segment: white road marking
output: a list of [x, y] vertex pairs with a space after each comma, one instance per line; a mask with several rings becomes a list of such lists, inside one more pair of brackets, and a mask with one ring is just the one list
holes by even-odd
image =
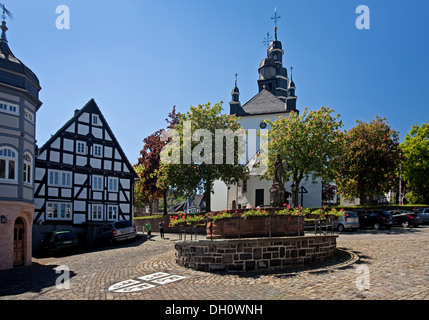
[[157, 272], [152, 274], [139, 277], [135, 279], [131, 279], [120, 282], [110, 286], [108, 290], [114, 292], [119, 293], [123, 293], [136, 292], [145, 290], [156, 287], [158, 285], [163, 285], [174, 282], [182, 280], [188, 278], [184, 276], [173, 275], [166, 273], [161, 272]]

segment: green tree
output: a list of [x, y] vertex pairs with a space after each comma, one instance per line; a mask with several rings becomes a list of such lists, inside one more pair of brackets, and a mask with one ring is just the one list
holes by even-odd
[[[210, 199], [214, 181], [221, 180], [227, 184], [236, 183], [246, 178], [246, 167], [240, 164], [238, 160], [243, 151], [239, 146], [239, 142], [244, 132], [241, 127], [235, 115], [222, 114], [222, 102], [213, 105], [209, 103], [195, 107], [191, 107], [187, 113], [180, 116], [179, 122], [170, 133], [172, 140], [170, 144], [171, 150], [165, 151], [165, 159], [171, 156], [169, 161], [163, 161], [158, 172], [158, 186], [164, 186], [168, 185], [182, 195], [190, 196], [199, 192], [203, 192], [205, 196], [207, 211], [211, 211], [211, 203]], [[221, 133], [227, 133], [226, 138]], [[238, 133], [237, 138], [231, 138]]]
[[271, 125], [271, 129], [268, 134], [268, 138], [269, 162], [268, 169], [263, 177], [270, 180], [274, 173], [274, 164], [278, 153], [282, 159], [283, 165], [283, 175], [286, 181], [292, 181], [295, 185], [294, 201], [295, 207], [298, 203], [298, 191], [302, 181], [311, 177], [314, 183], [318, 177], [324, 181], [329, 182], [335, 178], [338, 167], [338, 158], [340, 154], [341, 142], [343, 135], [341, 131], [342, 123], [339, 119], [339, 115], [333, 116], [333, 110], [326, 107], [322, 107], [317, 111], [309, 111], [307, 107], [300, 117], [297, 112], [291, 112], [288, 118], [281, 117], [274, 121], [266, 120], [266, 122]]
[[401, 146], [404, 156], [404, 160], [402, 164], [402, 177], [407, 183], [412, 193], [408, 195], [407, 200], [412, 202], [429, 203], [429, 124], [422, 124], [421, 126], [415, 125], [405, 138], [405, 139]]
[[344, 139], [344, 144], [339, 175], [336, 180], [340, 193], [347, 199], [351, 199], [360, 198], [360, 204], [364, 204], [366, 197], [372, 198], [374, 196], [382, 195], [397, 183], [397, 175], [402, 156], [401, 150], [399, 146], [399, 142], [398, 133], [390, 128], [385, 118], [377, 117], [369, 123], [357, 121], [357, 125], [346, 133]]

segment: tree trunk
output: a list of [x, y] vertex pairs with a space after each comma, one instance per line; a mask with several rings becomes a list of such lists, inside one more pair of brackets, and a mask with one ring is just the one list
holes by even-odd
[[298, 207], [300, 205], [299, 202], [299, 193], [300, 181], [298, 182], [299, 181], [295, 182], [295, 188], [293, 196], [293, 202], [294, 208]]
[[163, 201], [164, 207], [163, 212], [164, 210], [163, 214], [164, 216], [168, 214], [167, 201], [167, 191], [166, 189], [163, 193]]
[[360, 205], [364, 205], [365, 203], [366, 195], [365, 197], [365, 192], [362, 188], [359, 192]]
[[207, 212], [211, 212], [211, 189], [212, 185], [211, 181], [207, 181], [205, 184], [205, 189], [204, 193], [205, 197], [206, 209]]

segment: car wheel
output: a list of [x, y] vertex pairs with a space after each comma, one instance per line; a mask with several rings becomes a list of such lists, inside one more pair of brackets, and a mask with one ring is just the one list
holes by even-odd
[[338, 230], [339, 232], [343, 232], [345, 228], [343, 228], [345, 227], [341, 224], [338, 225]]
[[373, 229], [379, 230], [380, 228], [380, 224], [379, 223], [375, 223], [373, 227], [375, 228]]
[[407, 228], [409, 225], [410, 224], [406, 221], [403, 221], [405, 222], [401, 222], [403, 223], [401, 224], [403, 228]]

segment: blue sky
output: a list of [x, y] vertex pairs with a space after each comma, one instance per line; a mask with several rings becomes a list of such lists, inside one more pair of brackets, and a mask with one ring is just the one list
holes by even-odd
[[[146, 136], [165, 126], [164, 120], [175, 104], [179, 112], [185, 112], [193, 105], [223, 101], [225, 112], [229, 111], [230, 94], [234, 84], [234, 74], [238, 73], [238, 84], [241, 94], [240, 99], [243, 105], [257, 93], [258, 66], [267, 53], [262, 41], [268, 32], [273, 35], [274, 24], [271, 18], [276, 7], [281, 18], [278, 23], [278, 37], [285, 51], [284, 64], [288, 69], [293, 66], [298, 98], [298, 109], [302, 110], [306, 107], [315, 110], [323, 105], [333, 108], [341, 117], [347, 130], [353, 127], [357, 119], [368, 122], [378, 116], [386, 117], [392, 128], [399, 131], [401, 143], [414, 124], [427, 123], [429, 118], [429, 18], [429, 0], [398, 1], [388, 0], [303, 0], [299, 1], [201, 0], [142, 0], [72, 0], [19, 0], [5, 1], [6, 7], [15, 15], [13, 20], [7, 20], [9, 46], [16, 56], [36, 73], [43, 87], [40, 96], [43, 105], [37, 115], [37, 138], [39, 147], [68, 120], [72, 117], [74, 110], [82, 108], [91, 98], [95, 99], [130, 161], [136, 162]], [[355, 12], [357, 5], [367, 5], [370, 10], [370, 30], [358, 30], [354, 24], [358, 16]], [[56, 7], [65, 4], [70, 8], [70, 30], [56, 29]]]

